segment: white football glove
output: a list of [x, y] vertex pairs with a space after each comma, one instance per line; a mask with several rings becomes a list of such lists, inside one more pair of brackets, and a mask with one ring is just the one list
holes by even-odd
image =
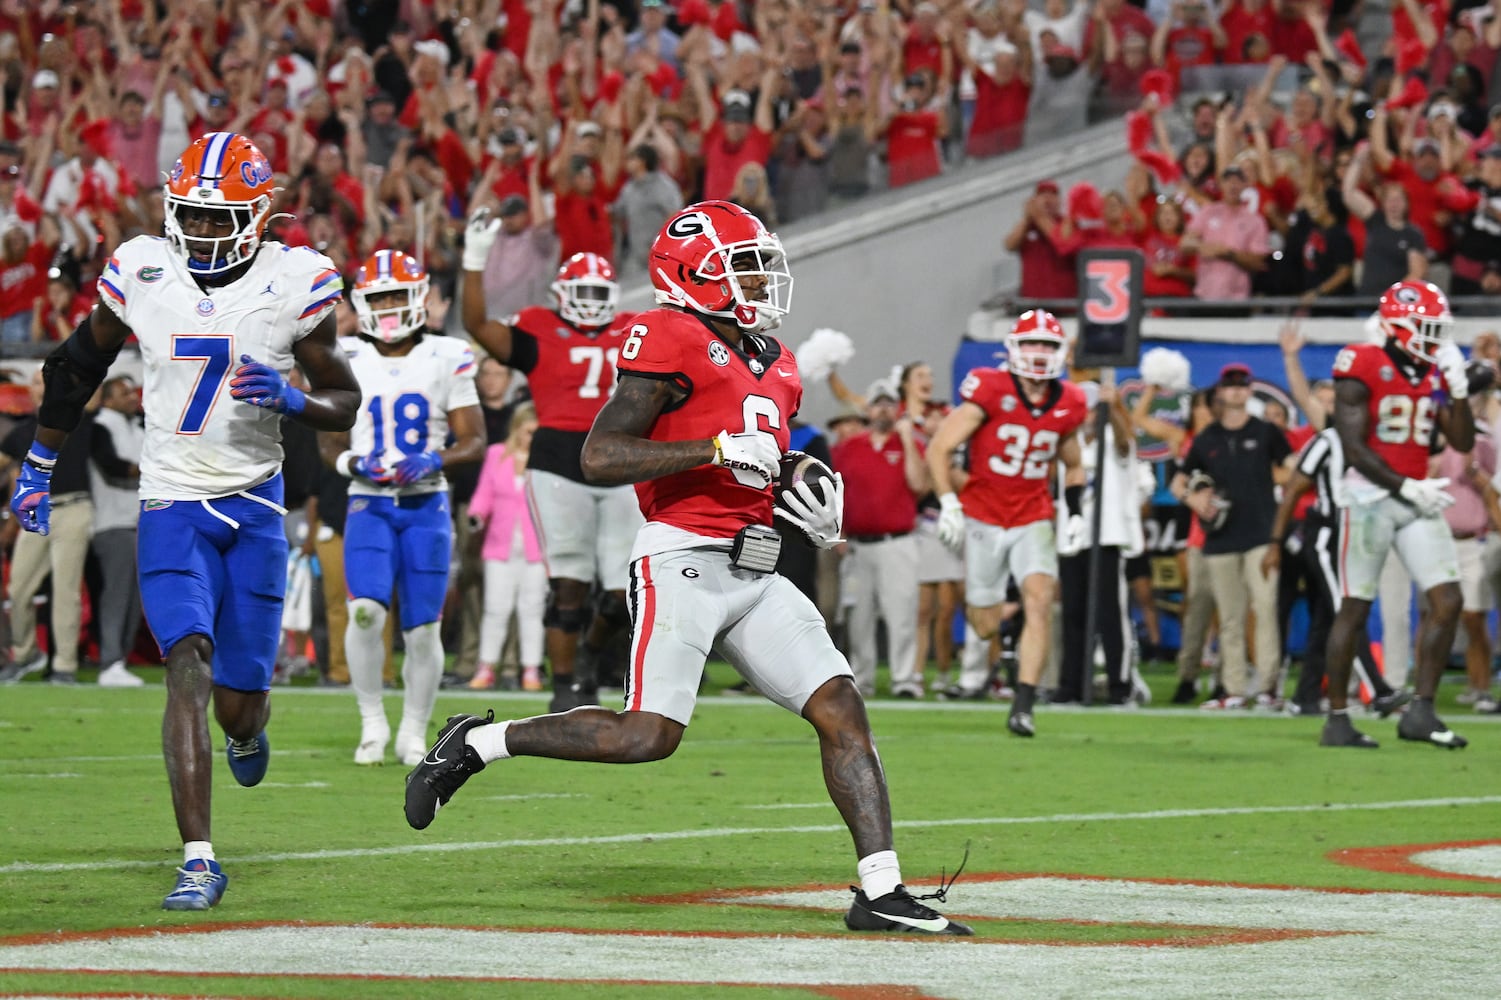
[[940, 512], [937, 523], [938, 534], [941, 541], [956, 553], [962, 548], [965, 534], [965, 517], [963, 507], [957, 496], [952, 493], [946, 493], [939, 498]]
[[466, 228], [462, 256], [462, 269], [466, 271], [484, 271], [489, 254], [498, 237], [501, 226], [501, 219], [492, 213], [489, 208], [480, 208], [470, 219]]
[[1451, 481], [1447, 478], [1412, 479], [1404, 479], [1400, 489], [1399, 496], [1416, 509], [1419, 514], [1425, 517], [1437, 517], [1456, 500], [1445, 488]]
[[1083, 550], [1086, 533], [1086, 528], [1082, 514], [1070, 514], [1065, 521], [1062, 533], [1058, 539], [1057, 547], [1059, 556], [1073, 556]]
[[822, 549], [832, 548], [841, 541], [844, 494], [842, 475], [836, 472], [833, 478], [833, 488], [818, 491], [826, 495], [821, 498], [807, 481], [798, 481], [791, 491], [783, 491], [774, 510], [775, 514], [802, 530], [812, 543]]
[[731, 433], [724, 429], [713, 440], [716, 453], [712, 464], [729, 468], [741, 484], [763, 490], [779, 476], [781, 453], [774, 439], [768, 434], [757, 432]]
[[1445, 341], [1435, 353], [1435, 361], [1444, 378], [1451, 400], [1458, 401], [1467, 399], [1469, 382], [1465, 359], [1459, 347], [1451, 341]]

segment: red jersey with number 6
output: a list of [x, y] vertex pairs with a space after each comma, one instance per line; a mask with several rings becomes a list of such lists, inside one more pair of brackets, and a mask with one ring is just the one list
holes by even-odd
[[511, 321], [513, 344], [509, 365], [528, 375], [528, 382], [540, 427], [563, 431], [587, 432], [615, 386], [615, 360], [634, 314], [621, 313], [605, 328], [591, 334], [578, 329], [551, 309], [533, 306], [522, 310]]
[[985, 368], [972, 370], [961, 385], [960, 398], [983, 409], [987, 419], [970, 439], [970, 478], [959, 495], [967, 516], [1007, 529], [1053, 518], [1055, 509], [1050, 490], [1054, 463], [1061, 445], [1087, 418], [1087, 402], [1082, 389], [1063, 379], [1050, 384], [1044, 401], [1036, 407], [1027, 400], [1015, 375], [1007, 370]]
[[[766, 433], [775, 439], [779, 452], [785, 453], [789, 444], [789, 422], [800, 406], [802, 387], [794, 356], [774, 338], [761, 334], [752, 338], [761, 348], [754, 354], [746, 353], [738, 336], [731, 340], [718, 334], [696, 315], [670, 309], [655, 309], [635, 315], [621, 348], [617, 367], [623, 375], [668, 380], [688, 393], [686, 400], [660, 414], [645, 436], [652, 441], [676, 441], [711, 438], [722, 431]], [[662, 523], [704, 536], [730, 539], [746, 524], [770, 525], [773, 520], [771, 490], [750, 474], [709, 464], [635, 484], [645, 520]]]
[[1367, 444], [1392, 470], [1407, 478], [1426, 479], [1431, 445], [1434, 440], [1435, 398], [1441, 389], [1440, 375], [1434, 367], [1396, 358], [1384, 346], [1372, 344], [1349, 345], [1337, 355], [1333, 368], [1335, 379], [1356, 379], [1368, 389], [1368, 415]]

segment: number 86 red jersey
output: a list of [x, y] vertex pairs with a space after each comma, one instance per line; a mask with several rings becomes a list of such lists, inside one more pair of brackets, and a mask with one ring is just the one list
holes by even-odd
[[1426, 479], [1430, 447], [1434, 439], [1435, 397], [1441, 389], [1440, 374], [1432, 366], [1420, 374], [1413, 373], [1410, 364], [1400, 364], [1380, 345], [1362, 344], [1345, 347], [1336, 358], [1332, 372], [1336, 379], [1354, 379], [1365, 385], [1369, 392], [1367, 443], [1393, 471], [1407, 478]]
[[1007, 529], [1054, 518], [1054, 505], [1051, 492], [1053, 466], [1061, 445], [1075, 432], [1089, 414], [1083, 391], [1071, 382], [1060, 380], [1050, 383], [1042, 404], [1034, 407], [1025, 397], [1014, 373], [1004, 370], [985, 368], [971, 370], [960, 387], [960, 398], [984, 411], [987, 419], [969, 440], [970, 478], [959, 495], [967, 516]]

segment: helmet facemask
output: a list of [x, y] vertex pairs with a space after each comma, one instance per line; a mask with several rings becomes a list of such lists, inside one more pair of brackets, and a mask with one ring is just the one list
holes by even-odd
[[[659, 303], [683, 306], [701, 314], [732, 320], [745, 332], [758, 332], [775, 328], [789, 311], [793, 282], [781, 244], [775, 235], [768, 234], [761, 238], [718, 246], [693, 272], [681, 266], [678, 273], [695, 287], [691, 289], [676, 281], [658, 265], [655, 279], [668, 287], [657, 286], [654, 295]], [[745, 282], [762, 278], [761, 287], [747, 294]], [[709, 293], [716, 288], [721, 292], [717, 297]]]
[[1022, 377], [1043, 380], [1058, 379], [1066, 368], [1066, 351], [1064, 343], [1052, 337], [1026, 333], [1020, 337], [1009, 338], [1007, 353], [1008, 368], [1014, 373]]
[[618, 307], [619, 285], [602, 277], [592, 275], [555, 281], [550, 287], [559, 299], [558, 313], [569, 323], [580, 328], [602, 328], [613, 320]]
[[[427, 321], [426, 300], [429, 288], [429, 279], [424, 276], [419, 282], [399, 282], [391, 280], [354, 288], [351, 293], [352, 304], [358, 317], [361, 334], [389, 344], [399, 342], [424, 329]], [[372, 299], [379, 300], [379, 305], [372, 303]]]
[[[194, 188], [193, 195], [201, 197], [185, 197], [166, 191], [164, 195], [164, 232], [169, 242], [184, 259], [191, 273], [202, 275], [222, 274], [249, 261], [259, 247], [262, 230], [270, 214], [271, 200], [264, 195], [248, 203], [227, 203], [207, 197], [221, 193], [212, 189]], [[231, 231], [222, 237], [188, 235], [191, 216], [199, 213], [210, 213], [230, 221]]]
[[1450, 315], [1428, 316], [1415, 314], [1405, 317], [1386, 320], [1385, 324], [1389, 334], [1397, 339], [1411, 356], [1420, 361], [1430, 364], [1435, 363], [1437, 351], [1448, 341], [1453, 321]]

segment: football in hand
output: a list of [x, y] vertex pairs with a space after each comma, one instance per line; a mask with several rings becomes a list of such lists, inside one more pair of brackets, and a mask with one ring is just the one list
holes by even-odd
[[798, 482], [807, 482], [821, 500], [826, 500], [832, 494], [833, 471], [819, 459], [799, 451], [788, 451], [781, 459], [779, 475], [774, 487], [773, 501], [779, 501], [783, 492], [795, 489]]

